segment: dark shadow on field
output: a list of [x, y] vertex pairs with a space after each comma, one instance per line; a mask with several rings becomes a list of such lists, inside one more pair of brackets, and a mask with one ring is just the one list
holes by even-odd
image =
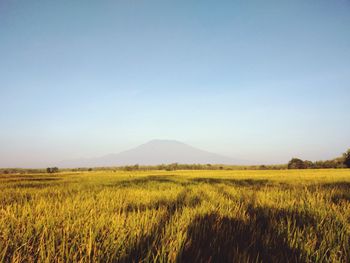
[[12, 179], [12, 178], [5, 181], [6, 182], [25, 182], [23, 183], [30, 182], [43, 182], [56, 181], [61, 180], [61, 178], [53, 177], [44, 177], [40, 178], [16, 178]]
[[321, 187], [330, 190], [334, 190], [334, 192], [331, 198], [332, 202], [336, 204], [338, 204], [342, 202], [343, 201], [350, 202], [350, 182], [346, 182], [343, 181], [339, 182], [323, 184]]
[[149, 204], [129, 204], [124, 207], [126, 208], [123, 208], [124, 211], [129, 212], [142, 212], [146, 210], [150, 210], [154, 209], [155, 210], [159, 210], [163, 208], [167, 208], [169, 205], [169, 201], [167, 200], [158, 200], [154, 202]]
[[343, 201], [350, 202], [350, 192], [345, 192], [347, 193], [337, 193], [333, 194], [331, 198], [332, 202], [336, 204], [339, 204]]
[[11, 187], [12, 188], [38, 188], [38, 189], [42, 188], [55, 186], [62, 185], [62, 182], [63, 184], [62, 178], [49, 177], [45, 177], [47, 178], [33, 178], [19, 179], [3, 181], [7, 183], [5, 184], [4, 184], [7, 188]]
[[3, 186], [7, 188], [42, 188], [60, 185], [63, 182], [62, 177], [44, 176], [36, 176], [26, 175], [24, 176], [13, 176], [4, 178], [0, 181], [2, 185]]
[[34, 178], [39, 177], [36, 175], [26, 175], [10, 174], [0, 174], [0, 180], [3, 179], [19, 179]]
[[150, 176], [140, 177], [135, 179], [131, 178], [127, 180], [123, 180], [104, 185], [110, 187], [119, 187], [124, 188], [122, 187], [139, 186], [148, 186], [148, 184], [153, 183], [179, 183], [178, 181], [172, 180], [170, 175], [166, 176], [152, 175], [148, 175]]
[[30, 202], [33, 198], [33, 196], [31, 194], [27, 193], [24, 193], [20, 194], [12, 194], [5, 197], [6, 196], [1, 196], [0, 199], [0, 208], [5, 207], [9, 205], [12, 205], [17, 204], [21, 205], [25, 203]]
[[[146, 210], [157, 210], [164, 209], [168, 210], [171, 206], [173, 206], [174, 201], [164, 200], [158, 200], [148, 204], [129, 204], [123, 209], [127, 212], [142, 212]], [[186, 205], [190, 207], [193, 207], [201, 203], [201, 198], [197, 196], [195, 196], [187, 200]], [[181, 192], [180, 196], [181, 196], [183, 192]], [[178, 204], [178, 201], [174, 202]]]
[[8, 187], [15, 188], [33, 188], [40, 189], [48, 187], [58, 186], [62, 184], [58, 183], [48, 183], [42, 182], [44, 183], [39, 182], [41, 183], [20, 183], [12, 185], [8, 185]]
[[302, 228], [316, 224], [315, 220], [311, 215], [302, 213], [295, 211], [280, 210], [264, 207], [256, 208], [248, 208], [249, 221], [245, 221], [221, 216], [215, 213], [199, 216], [193, 220], [188, 229], [187, 238], [184, 244], [183, 252], [178, 255], [178, 262], [304, 262], [305, 260], [301, 251], [295, 248], [290, 247], [287, 242], [287, 230], [281, 233], [277, 232], [276, 225], [285, 222], [289, 219], [295, 220], [297, 227]]
[[332, 195], [331, 199], [333, 203], [338, 204], [342, 204], [340, 203], [344, 201], [346, 202], [350, 202], [350, 182], [344, 181], [340, 181], [338, 182], [326, 183], [320, 184], [316, 184], [308, 186], [308, 190], [313, 191], [325, 190], [326, 191], [332, 191]]
[[162, 238], [167, 224], [177, 212], [180, 214], [184, 207], [188, 207], [193, 208], [200, 205], [202, 201], [201, 197], [195, 196], [189, 196], [188, 190], [186, 189], [180, 193], [176, 199], [176, 200], [168, 202], [166, 206], [165, 216], [159, 221], [147, 235], [141, 236], [137, 242], [127, 251], [127, 255], [125, 257], [118, 259], [118, 262], [152, 262], [156, 255], [161, 244]]
[[335, 189], [350, 191], [350, 182], [342, 181], [338, 181], [340, 182], [336, 182], [330, 183], [320, 184], [321, 187], [327, 189], [332, 189], [337, 188]]
[[186, 186], [202, 184], [204, 183], [212, 185], [219, 184], [223, 184], [231, 186], [248, 187], [255, 187], [257, 188], [265, 186], [272, 186], [272, 183], [267, 180], [257, 179], [258, 180], [250, 179], [233, 179], [211, 178], [183, 178], [182, 180], [178, 180], [175, 175], [168, 175], [164, 176], [156, 175], [151, 175], [143, 177], [134, 179], [124, 180], [105, 185], [105, 186], [110, 187], [126, 187], [135, 186], [146, 187], [153, 183], [158, 183], [160, 184], [165, 183], [178, 184], [176, 185]]
[[195, 183], [205, 183], [213, 185], [214, 184], [223, 184], [231, 186], [248, 187], [259, 187], [266, 186], [270, 183], [269, 180], [263, 179], [232, 179], [212, 178], [194, 178], [190, 180]]

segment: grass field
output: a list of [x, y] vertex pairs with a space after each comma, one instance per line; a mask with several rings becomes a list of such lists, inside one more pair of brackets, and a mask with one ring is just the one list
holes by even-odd
[[178, 171], [116, 172], [110, 171], [71, 173], [14, 175], [0, 175], [0, 262], [7, 262], [279, 262], [350, 262], [350, 169], [332, 170], [231, 171]]

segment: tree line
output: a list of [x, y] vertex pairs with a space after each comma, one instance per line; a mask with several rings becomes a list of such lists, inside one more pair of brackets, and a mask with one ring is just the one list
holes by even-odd
[[330, 160], [321, 161], [317, 161], [313, 162], [308, 160], [304, 160], [297, 158], [292, 158], [287, 165], [288, 169], [313, 169], [334, 168], [350, 168], [350, 149], [346, 152], [340, 157]]
[[91, 168], [85, 167], [70, 169], [60, 169], [57, 167], [49, 167], [45, 169], [32, 169], [10, 168], [0, 168], [0, 174], [17, 174], [40, 173], [56, 173], [60, 171], [95, 171], [99, 170], [120, 171], [137, 171], [164, 170], [168, 171], [181, 170], [272, 170], [295, 169], [314, 169], [337, 168], [350, 168], [350, 149], [339, 157], [331, 160], [317, 161], [313, 162], [308, 160], [304, 160], [297, 158], [292, 158], [287, 164], [273, 165], [231, 165], [209, 164], [181, 164], [177, 163], [154, 165], [137, 165], [139, 164], [116, 167], [97, 167]]

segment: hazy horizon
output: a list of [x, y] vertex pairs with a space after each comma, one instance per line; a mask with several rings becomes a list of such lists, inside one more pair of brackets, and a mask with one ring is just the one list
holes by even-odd
[[[108, 167], [129, 165], [133, 165], [137, 164], [142, 165], [156, 165], [176, 163], [185, 164], [208, 164], [241, 165], [260, 165], [264, 164], [269, 165], [273, 165], [286, 164], [291, 158], [300, 157], [295, 155], [284, 161], [278, 162], [272, 162], [248, 159], [240, 159], [236, 157], [208, 151], [206, 149], [194, 147], [191, 145], [177, 140], [165, 139], [152, 139], [152, 140], [130, 148], [97, 156], [84, 156], [68, 158], [46, 162], [42, 161], [41, 163], [35, 163], [19, 166], [0, 166], [0, 168], [42, 168], [56, 166], [63, 168], [94, 167]], [[187, 147], [193, 148], [196, 150], [206, 152], [209, 154], [221, 156], [225, 161], [218, 161], [216, 158], [212, 159], [207, 159], [204, 161], [191, 161], [193, 156], [189, 155], [184, 152], [179, 153], [175, 150], [171, 155], [175, 155], [177, 159], [170, 161], [148, 161], [152, 156], [157, 155], [155, 152], [150, 151], [142, 153], [142, 152], [125, 162], [124, 157], [121, 161], [119, 157], [131, 151], [134, 151], [146, 145], [151, 144], [154, 142], [160, 142], [164, 151], [167, 146], [167, 142], [173, 142], [183, 144]], [[99, 164], [98, 161], [106, 158], [108, 159], [109, 164]], [[171, 146], [166, 151], [161, 153], [161, 155], [170, 151], [173, 150]], [[337, 155], [328, 158], [331, 159], [341, 156], [342, 152]], [[189, 160], [184, 158], [183, 156], [190, 156]], [[314, 159], [313, 161], [326, 160], [324, 159]]]
[[345, 0], [325, 1], [224, 1], [219, 3], [212, 1], [105, 1], [101, 2], [71, 1], [31, 1], [5, 0], [0, 2], [0, 95], [1, 101], [0, 124], [0, 167], [42, 167], [67, 159], [97, 157], [112, 153], [118, 153], [155, 139], [177, 140], [203, 150], [259, 164], [287, 163], [290, 158], [297, 157], [313, 161], [335, 158], [350, 147], [350, 125], [348, 108], [350, 104], [350, 2]]

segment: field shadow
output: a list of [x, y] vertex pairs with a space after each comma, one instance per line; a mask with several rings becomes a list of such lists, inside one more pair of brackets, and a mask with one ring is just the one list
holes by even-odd
[[[124, 210], [126, 212], [142, 212], [146, 210], [155, 210], [166, 209], [168, 213], [170, 209], [172, 212], [175, 204], [178, 211], [180, 207], [182, 210], [182, 206], [179, 206], [179, 204], [182, 204], [179, 200], [183, 194], [183, 192], [181, 192], [176, 201], [171, 201], [163, 199], [155, 201], [151, 203], [147, 204], [143, 204], [133, 203], [127, 204]], [[186, 202], [186, 206], [193, 207], [197, 205], [201, 202], [202, 199], [198, 196], [192, 196], [191, 198], [187, 198]]]
[[344, 201], [346, 202], [350, 202], [350, 182], [346, 182], [342, 181], [341, 182], [329, 183], [322, 185], [322, 187], [327, 189], [331, 189], [335, 190], [331, 198], [332, 202], [336, 204], [339, 204]]
[[308, 189], [312, 191], [317, 191], [321, 189], [321, 190], [332, 191], [331, 201], [336, 204], [340, 204], [345, 201], [346, 202], [350, 202], [350, 182], [344, 181], [338, 181], [340, 182], [325, 183], [321, 184], [317, 184], [309, 186]]
[[27, 193], [23, 192], [25, 193], [17, 194], [13, 194], [5, 196], [0, 196], [0, 209], [5, 207], [9, 205], [19, 204], [21, 205], [30, 201], [33, 200], [33, 196], [31, 194]]
[[234, 179], [212, 178], [188, 178], [181, 180], [177, 180], [175, 175], [151, 175], [140, 178], [133, 179], [123, 180], [104, 185], [110, 187], [124, 187], [137, 186], [146, 187], [150, 184], [156, 183], [159, 184], [174, 184], [182, 186], [188, 186], [193, 185], [204, 184], [202, 183], [213, 185], [219, 184], [223, 184], [231, 186], [248, 187], [255, 187], [257, 188], [265, 186], [273, 186], [269, 180], [257, 179]]
[[105, 187], [118, 188], [138, 187], [142, 188], [157, 187], [157, 188], [161, 185], [167, 187], [166, 184], [170, 187], [175, 186], [173, 185], [184, 187], [192, 186], [196, 186], [202, 184], [206, 184], [211, 185], [216, 187], [221, 184], [227, 186], [245, 188], [251, 188], [255, 190], [259, 190], [266, 187], [273, 188], [280, 188], [283, 190], [287, 190], [293, 188], [293, 186], [289, 184], [281, 182], [275, 182], [265, 179], [246, 179], [224, 178], [211, 178], [203, 177], [189, 178], [187, 177], [179, 178], [175, 175], [150, 175], [144, 177], [132, 178], [104, 184]]
[[104, 185], [104, 186], [109, 187], [117, 187], [121, 188], [135, 186], [140, 186], [144, 187], [151, 183], [163, 184], [164, 183], [177, 183], [177, 181], [173, 180], [172, 180], [170, 175], [165, 176], [155, 175], [150, 175], [143, 177], [134, 179], [122, 180]]
[[56, 186], [63, 185], [60, 183], [54, 183], [44, 182], [41, 182], [37, 183], [17, 183], [12, 185], [8, 185], [8, 187], [15, 188], [30, 188], [41, 189], [43, 188]]
[[12, 182], [10, 183], [15, 182], [45, 182], [56, 181], [61, 180], [61, 178], [51, 177], [44, 177], [40, 178], [13, 178], [12, 180], [12, 178], [5, 181], [6, 182]]
[[[199, 206], [203, 200], [198, 196], [189, 196], [189, 191], [186, 189], [180, 193], [174, 201], [169, 201], [163, 204], [166, 208], [165, 214], [160, 220], [147, 235], [141, 236], [137, 242], [133, 244], [129, 250], [127, 251], [127, 255], [119, 259], [118, 258], [118, 262], [152, 262], [156, 256], [159, 248], [161, 244], [162, 238], [165, 231], [166, 226], [176, 213], [181, 213], [184, 207], [188, 207], [193, 208]], [[153, 208], [159, 208], [158, 204]]]
[[223, 184], [231, 186], [248, 187], [261, 187], [266, 186], [270, 183], [269, 180], [263, 179], [231, 179], [213, 178], [194, 178], [189, 180], [192, 182], [197, 183], [204, 183], [213, 185], [218, 184]]
[[16, 177], [7, 178], [1, 182], [5, 186], [9, 188], [42, 188], [60, 185], [63, 181], [62, 178], [58, 177], [43, 177], [23, 176], [19, 176], [21, 177], [16, 176]]
[[0, 180], [3, 179], [13, 179], [11, 178], [18, 179], [34, 178], [38, 177], [38, 175], [33, 175], [29, 174], [25, 175], [15, 174], [0, 174]]
[[295, 220], [297, 227], [302, 228], [316, 223], [315, 219], [308, 214], [304, 214], [297, 211], [290, 211], [267, 208], [268, 207], [256, 208], [248, 208], [249, 220], [245, 221], [221, 216], [215, 213], [199, 216], [194, 219], [188, 229], [187, 238], [184, 244], [183, 250], [178, 256], [177, 262], [304, 262], [303, 254], [300, 250], [290, 247], [287, 241], [287, 232], [279, 233], [276, 228], [277, 224], [290, 218]]
[[321, 187], [327, 189], [334, 189], [334, 188], [342, 190], [350, 191], [350, 182], [344, 181], [340, 181], [338, 182], [328, 183], [320, 184]]
[[345, 192], [347, 193], [337, 193], [333, 194], [331, 198], [332, 202], [336, 204], [340, 204], [344, 201], [346, 202], [350, 202], [350, 192]]

